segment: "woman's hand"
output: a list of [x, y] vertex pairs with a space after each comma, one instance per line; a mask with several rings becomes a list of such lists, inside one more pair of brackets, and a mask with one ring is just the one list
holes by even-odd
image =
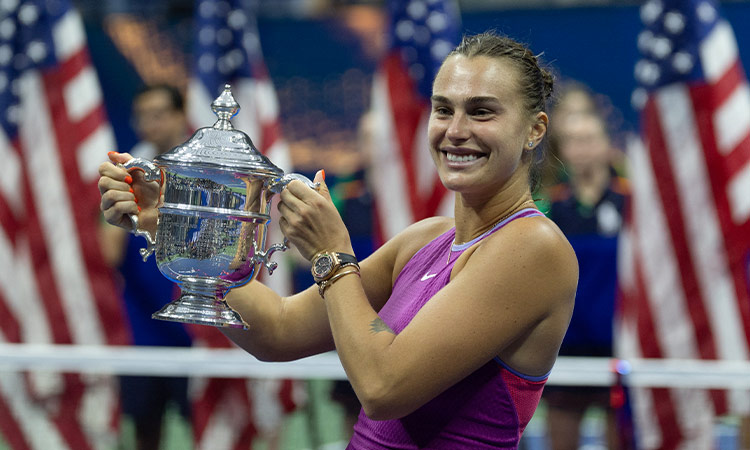
[[313, 181], [321, 184], [317, 191], [310, 188], [302, 182], [297, 180], [291, 181], [281, 193], [278, 208], [282, 216], [279, 222], [282, 232], [307, 260], [311, 260], [316, 254], [322, 251], [334, 251], [352, 254], [353, 252], [348, 231], [333, 203], [327, 186], [324, 181], [324, 172], [319, 170]]
[[160, 185], [156, 182], [144, 182], [143, 177], [143, 172], [139, 170], [128, 171], [120, 165], [132, 159], [131, 155], [125, 153], [109, 152], [110, 162], [104, 162], [99, 167], [100, 178], [98, 184], [101, 195], [100, 207], [107, 222], [131, 231], [133, 225], [128, 215], [133, 214], [138, 215], [143, 228], [148, 229], [155, 228], [156, 209], [160, 194]]

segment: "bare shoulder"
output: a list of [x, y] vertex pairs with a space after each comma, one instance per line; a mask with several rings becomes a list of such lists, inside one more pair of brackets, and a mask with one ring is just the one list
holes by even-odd
[[498, 245], [517, 245], [533, 256], [558, 256], [562, 258], [571, 258], [572, 262], [576, 262], [574, 251], [564, 234], [553, 221], [543, 216], [535, 216], [513, 221], [506, 226], [503, 234], [498, 234], [499, 239], [490, 240], [487, 242], [494, 242]]
[[453, 227], [455, 223], [453, 219], [448, 217], [432, 217], [418, 222], [410, 226], [393, 238], [391, 243], [395, 252], [394, 267], [394, 277], [397, 276], [409, 260], [423, 247], [433, 240]]
[[441, 217], [433, 217], [419, 221], [411, 225], [395, 236], [392, 240], [399, 245], [406, 245], [411, 244], [420, 248], [422, 247], [441, 234], [452, 228], [455, 223], [453, 218], [439, 216]]
[[556, 299], [573, 301], [578, 279], [578, 263], [575, 253], [567, 239], [554, 222], [544, 217], [537, 216], [515, 220], [486, 239], [468, 256], [474, 267], [478, 262], [482, 266], [496, 267], [508, 278], [518, 285], [523, 285], [527, 292], [537, 292], [541, 298], [546, 298], [557, 304]]
[[384, 244], [361, 263], [361, 278], [368, 298], [373, 307], [377, 312], [382, 307], [390, 296], [392, 287], [399, 273], [414, 254], [432, 240], [452, 227], [454, 223], [452, 219], [444, 217], [435, 217], [420, 221], [410, 226]]
[[389, 240], [379, 248], [363, 262], [362, 267], [370, 269], [374, 272], [380, 272], [377, 276], [381, 282], [390, 281], [387, 286], [392, 286], [393, 282], [406, 264], [417, 251], [426, 245], [432, 240], [449, 230], [454, 224], [453, 219], [446, 217], [432, 217], [420, 221], [411, 225]]
[[525, 263], [519, 269], [533, 271], [535, 277], [550, 278], [549, 281], [558, 281], [574, 291], [577, 283], [578, 275], [578, 263], [574, 250], [565, 236], [555, 223], [546, 217], [537, 216], [517, 220], [510, 223], [503, 229], [503, 233], [496, 233], [492, 238], [487, 240], [487, 251], [498, 251], [502, 254], [508, 255]]

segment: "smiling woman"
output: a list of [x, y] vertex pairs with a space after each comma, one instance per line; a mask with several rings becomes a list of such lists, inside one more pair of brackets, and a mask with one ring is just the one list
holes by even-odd
[[[433, 149], [442, 152], [449, 161], [466, 162], [483, 156], [490, 157], [490, 150], [479, 148], [462, 148], [460, 132], [467, 133], [469, 127], [475, 128], [478, 138], [477, 145], [491, 146], [496, 145], [517, 150], [528, 164], [531, 192], [538, 187], [540, 167], [544, 156], [544, 146], [539, 145], [546, 132], [548, 121], [545, 111], [546, 101], [552, 93], [553, 77], [539, 66], [537, 59], [529, 49], [510, 39], [496, 36], [490, 40], [480, 35], [464, 40], [445, 62], [433, 85], [431, 125], [430, 143]], [[456, 143], [439, 148], [434, 139], [440, 139], [444, 132]], [[460, 122], [455, 121], [454, 114], [462, 114], [467, 121], [465, 127], [457, 127]], [[517, 166], [506, 166], [506, 170], [515, 170]], [[501, 59], [505, 64], [497, 64]], [[531, 125], [531, 130], [523, 129]]]
[[[546, 132], [548, 119], [544, 109], [553, 81], [530, 51], [511, 39], [488, 33], [468, 37], [445, 60], [434, 82], [428, 136], [431, 152], [442, 182], [455, 193], [455, 219], [436, 217], [413, 224], [359, 263], [354, 256], [348, 232], [331, 200], [322, 170], [314, 179], [321, 185], [317, 192], [294, 180], [280, 195], [281, 229], [304, 257], [320, 268], [325, 260], [333, 263], [313, 273], [317, 285], [285, 299], [256, 281], [231, 291], [226, 301], [250, 324], [249, 331], [225, 330], [226, 335], [261, 360], [283, 361], [336, 349], [362, 407], [349, 449], [454, 449], [517, 448], [523, 430], [533, 414], [571, 317], [578, 272], [575, 255], [561, 231], [532, 206], [535, 158]], [[110, 223], [119, 223], [123, 214], [136, 212], [123, 180], [128, 174], [109, 162], [101, 165], [102, 210]]]
[[521, 157], [528, 153], [525, 142], [538, 142], [546, 132], [547, 118], [545, 113], [529, 114], [523, 107], [523, 98], [518, 88], [517, 71], [513, 66], [485, 55], [472, 57], [456, 54], [446, 60], [436, 78], [433, 88], [433, 111], [430, 119], [428, 137], [440, 178], [448, 189], [466, 194], [478, 190], [482, 193], [493, 187], [496, 193], [504, 187], [525, 190], [529, 184], [516, 182], [528, 178], [528, 173], [516, 170], [529, 159]]

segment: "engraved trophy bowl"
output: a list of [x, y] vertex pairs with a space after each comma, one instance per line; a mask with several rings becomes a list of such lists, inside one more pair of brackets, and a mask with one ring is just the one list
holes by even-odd
[[135, 158], [123, 165], [127, 170], [143, 170], [145, 180], [163, 182], [155, 236], [138, 228], [138, 216], [131, 215], [134, 234], [145, 236], [149, 245], [140, 251], [144, 261], [154, 252], [159, 272], [180, 286], [181, 296], [152, 315], [154, 319], [235, 328], [247, 328], [247, 322], [225, 302], [224, 297], [229, 290], [247, 283], [257, 277], [260, 266], [265, 266], [271, 275], [277, 264], [269, 260], [273, 252], [287, 250], [287, 242], [266, 246], [272, 196], [280, 191], [292, 180], [299, 179], [312, 188], [317, 187], [307, 178], [298, 174], [286, 174], [258, 151], [246, 134], [233, 128], [230, 120], [240, 109], [233, 97], [229, 85], [225, 85], [224, 90], [211, 106], [218, 119], [214, 126], [198, 129], [187, 142], [151, 160]]

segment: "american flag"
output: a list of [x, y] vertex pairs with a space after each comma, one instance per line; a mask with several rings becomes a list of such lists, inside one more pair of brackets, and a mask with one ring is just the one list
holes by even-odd
[[[626, 358], [679, 358], [721, 360], [748, 360], [750, 337], [750, 306], [748, 262], [750, 257], [750, 89], [738, 56], [737, 44], [730, 24], [722, 18], [715, 2], [708, 0], [649, 0], [640, 8], [644, 28], [637, 39], [642, 58], [634, 68], [640, 87], [634, 92], [633, 101], [641, 110], [642, 138], [629, 147], [632, 200], [621, 249], [622, 318], [619, 327], [618, 356]], [[727, 412], [747, 413], [750, 406], [749, 392], [665, 389], [633, 389], [633, 398], [640, 448], [712, 448], [714, 418]]]
[[[99, 218], [97, 180], [97, 167], [115, 147], [114, 137], [104, 110], [100, 85], [90, 61], [82, 20], [65, 0], [0, 2], [0, 188], [0, 341], [13, 343], [98, 344], [126, 344], [129, 340], [114, 283], [100, 253], [97, 240]], [[112, 447], [117, 438], [116, 429], [119, 406], [116, 386], [112, 378], [55, 373], [5, 373], [0, 376], [0, 434], [12, 449], [87, 449]]]
[[[255, 14], [258, 2], [237, 0], [228, 1], [201, 0], [196, 3], [196, 27], [195, 67], [188, 91], [188, 114], [192, 126], [198, 128], [212, 125], [217, 119], [209, 105], [221, 92], [225, 84], [231, 84], [233, 96], [242, 108], [232, 121], [234, 127], [248, 134], [258, 149], [266, 155], [274, 164], [288, 172], [291, 163], [288, 146], [282, 138], [277, 97], [265, 65], [260, 43]], [[299, 399], [297, 382], [278, 380], [205, 379], [194, 381], [193, 425], [197, 448], [218, 449], [246, 448], [258, 433], [272, 433], [279, 424], [284, 413], [294, 409]], [[289, 295], [292, 289], [291, 267], [288, 261], [281, 261], [274, 274], [263, 278], [263, 282], [281, 295]], [[209, 327], [196, 327], [197, 341], [209, 346], [229, 346], [229, 341], [216, 330]], [[283, 240], [275, 216], [269, 226], [268, 244]], [[284, 258], [278, 252], [274, 259]], [[251, 325], [252, 318], [246, 318]]]
[[372, 149], [371, 176], [377, 214], [379, 239], [382, 243], [416, 221], [436, 215], [453, 215], [453, 196], [447, 194], [438, 177], [428, 149], [426, 132], [429, 115], [432, 82], [443, 60], [458, 43], [460, 30], [460, 17], [457, 4], [451, 0], [390, 0], [387, 5], [390, 18], [388, 38], [390, 47], [374, 79], [371, 104], [372, 118]]

